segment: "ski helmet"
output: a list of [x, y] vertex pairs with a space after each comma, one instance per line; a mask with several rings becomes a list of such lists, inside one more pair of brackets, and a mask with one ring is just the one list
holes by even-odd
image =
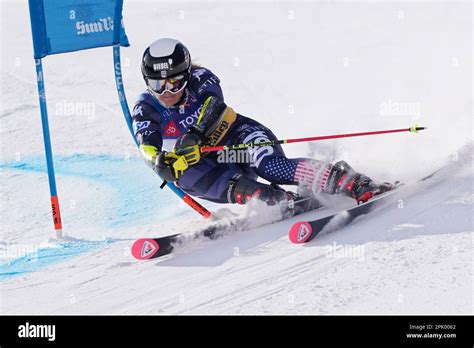
[[148, 86], [156, 92], [156, 81], [167, 79], [175, 77], [179, 78], [177, 88], [178, 86], [180, 91], [188, 81], [190, 77], [192, 65], [189, 51], [180, 41], [169, 38], [163, 38], [153, 42], [145, 51], [143, 55], [141, 68], [143, 77]]

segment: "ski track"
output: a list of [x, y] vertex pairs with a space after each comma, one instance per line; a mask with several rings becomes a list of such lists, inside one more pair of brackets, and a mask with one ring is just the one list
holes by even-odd
[[[205, 314], [312, 314], [347, 313], [348, 308], [356, 308], [370, 299], [374, 305], [372, 311], [359, 309], [360, 313], [387, 311], [398, 313], [412, 313], [405, 305], [406, 297], [418, 295], [412, 285], [418, 283], [419, 289], [455, 293], [468, 290], [459, 269], [446, 278], [446, 271], [453, 271], [449, 265], [442, 267], [443, 263], [456, 255], [465, 257], [472, 250], [472, 231], [459, 231], [446, 235], [455, 247], [446, 247], [437, 239], [439, 231], [434, 233], [427, 228], [420, 228], [421, 222], [426, 221], [445, 206], [459, 205], [463, 209], [452, 209], [443, 221], [461, 216], [473, 207], [468, 198], [471, 194], [463, 191], [470, 182], [470, 178], [461, 176], [458, 190], [451, 190], [449, 181], [434, 180], [436, 189], [427, 186], [425, 190], [406, 199], [406, 205], [414, 205], [417, 209], [387, 209], [361, 219], [342, 230], [323, 235], [303, 247], [288, 244], [285, 236], [263, 243], [259, 242], [238, 256], [232, 256], [233, 247], [253, 233], [263, 237], [269, 226], [228, 236], [222, 240], [199, 243], [189, 250], [164, 260], [155, 260], [148, 262], [118, 261], [126, 256], [126, 242], [115, 242], [109, 249], [95, 252], [74, 262], [57, 265], [54, 271], [73, 273], [75, 278], [84, 280], [71, 283], [68, 288], [75, 290], [54, 313], [68, 313], [74, 305], [89, 309], [89, 304], [114, 296], [115, 292], [121, 293], [124, 285], [128, 290], [117, 313], [172, 314], [200, 313]], [[365, 246], [363, 259], [329, 257], [326, 250], [334, 241], [345, 246], [359, 244]], [[190, 273], [182, 266], [201, 252], [226, 255], [222, 264], [211, 267], [194, 267], [195, 271]], [[420, 279], [419, 269], [428, 264], [439, 269], [440, 274]], [[157, 268], [164, 270], [160, 278], [151, 278], [157, 282], [155, 286], [143, 286], [149, 272], [155, 273]], [[340, 273], [347, 274], [347, 268], [353, 268], [354, 272], [350, 282], [339, 278], [334, 285], [334, 278]], [[93, 259], [99, 255], [101, 260], [111, 258], [105, 269], [102, 262], [81, 264], [82, 259]], [[114, 278], [125, 269], [133, 270], [132, 279]], [[390, 297], [395, 304], [387, 307], [387, 302], [381, 301], [381, 287], [388, 291], [384, 296]], [[378, 226], [373, 232], [378, 238], [360, 232], [372, 225]], [[456, 306], [454, 310], [470, 314], [469, 302], [464, 306]], [[406, 274], [402, 279], [387, 277], [387, 269], [396, 274]], [[31, 287], [36, 288], [55, 282], [46, 279], [41, 283], [33, 283]], [[108, 308], [97, 306], [85, 313], [100, 313]], [[417, 248], [429, 245], [428, 253], [419, 255]], [[103, 282], [107, 279], [116, 279], [113, 285], [103, 288]], [[155, 293], [163, 287], [172, 291], [163, 293], [158, 299]], [[421, 307], [428, 311], [432, 303], [421, 301]], [[438, 194], [447, 189], [451, 193], [444, 199]], [[174, 270], [179, 273], [184, 272], [180, 277], [169, 277]], [[54, 274], [42, 272], [45, 276], [54, 278]], [[357, 273], [360, 266], [365, 268], [361, 275]], [[192, 284], [191, 288], [183, 287], [183, 283]], [[209, 292], [209, 284], [213, 284], [214, 290]], [[428, 206], [419, 203], [431, 201]], [[155, 298], [144, 302], [142, 298]], [[445, 290], [440, 290], [440, 283]]]

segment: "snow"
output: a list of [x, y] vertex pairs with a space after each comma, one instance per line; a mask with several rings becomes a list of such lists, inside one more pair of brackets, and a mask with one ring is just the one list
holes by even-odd
[[[0, 314], [470, 314], [474, 313], [473, 142], [472, 111], [472, 3], [413, 2], [287, 2], [231, 1], [221, 2], [125, 1], [125, 24], [132, 47], [122, 49], [124, 83], [130, 105], [144, 88], [139, 66], [144, 47], [161, 36], [181, 38], [197, 61], [220, 76], [227, 102], [239, 113], [258, 119], [282, 138], [408, 127], [416, 123], [429, 128], [419, 134], [396, 134], [285, 146], [288, 156], [310, 156], [327, 160], [345, 159], [359, 170], [381, 180], [401, 180], [406, 184], [383, 211], [360, 218], [344, 229], [325, 234], [306, 245], [291, 245], [286, 232], [296, 218], [243, 232], [215, 241], [199, 241], [157, 261], [139, 262], [131, 258], [129, 249], [134, 238], [158, 236], [206, 224], [168, 190], [159, 190], [160, 180], [140, 159], [123, 119], [114, 86], [111, 47], [47, 57], [43, 62], [57, 181], [64, 230], [70, 238], [63, 244], [54, 243], [37, 95], [27, 1], [1, 1], [0, 218]], [[208, 209], [246, 214], [244, 207], [222, 206], [201, 201]], [[418, 185], [416, 180], [441, 168], [440, 172]]]

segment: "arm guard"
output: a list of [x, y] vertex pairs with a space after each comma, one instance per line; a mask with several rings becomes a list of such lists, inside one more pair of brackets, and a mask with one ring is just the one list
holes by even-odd
[[206, 140], [205, 145], [208, 146], [213, 146], [219, 143], [223, 138], [237, 117], [236, 114], [232, 108], [227, 106], [220, 98], [211, 95], [206, 100], [203, 106], [197, 122], [196, 128], [203, 134]]

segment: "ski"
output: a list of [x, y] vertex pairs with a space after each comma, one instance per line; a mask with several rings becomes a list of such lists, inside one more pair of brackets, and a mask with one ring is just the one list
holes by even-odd
[[[216, 239], [220, 238], [230, 233], [238, 232], [253, 228], [260, 227], [267, 223], [256, 224], [251, 222], [248, 218], [242, 217], [235, 217], [237, 218], [218, 221], [197, 231], [179, 233], [156, 238], [142, 238], [135, 241], [130, 249], [133, 257], [139, 260], [147, 260], [157, 258], [174, 252], [177, 248], [182, 246], [195, 240], [203, 238]], [[323, 207], [322, 205], [309, 209], [297, 209], [304, 205], [309, 199], [294, 202], [294, 212], [271, 222], [272, 223], [278, 222], [306, 212], [313, 211]]]
[[207, 237], [211, 239], [215, 239], [224, 234], [232, 229], [238, 230], [245, 223], [245, 219], [235, 219], [226, 223], [220, 223], [218, 222], [194, 232], [186, 232], [155, 238], [142, 238], [135, 241], [132, 246], [131, 251], [134, 258], [141, 260], [145, 260], [157, 258], [172, 253], [176, 248], [194, 240], [199, 239], [203, 237]]
[[[232, 220], [222, 221], [218, 221], [197, 231], [179, 233], [156, 238], [142, 238], [135, 241], [131, 248], [131, 252], [134, 258], [141, 260], [145, 260], [157, 258], [174, 252], [178, 247], [203, 237], [211, 239], [217, 239], [230, 233], [247, 230], [246, 229], [259, 227], [265, 224], [251, 224], [248, 218], [238, 217]], [[338, 212], [321, 218], [310, 221], [301, 221], [294, 224], [289, 231], [289, 237], [290, 241], [296, 244], [307, 243], [320, 233], [323, 228], [333, 224], [338, 226], [330, 226], [335, 229], [339, 229], [347, 225], [359, 216], [369, 213], [382, 204], [385, 198], [398, 191], [395, 189], [375, 197], [367, 202]], [[303, 213], [314, 211], [323, 207], [322, 205], [310, 210], [300, 210], [289, 216], [283, 217], [272, 222], [272, 224]], [[424, 181], [437, 174], [440, 170], [438, 170], [419, 180]], [[306, 201], [295, 202], [295, 208]]]
[[[295, 244], [301, 244], [309, 242], [315, 237], [327, 226], [332, 225], [332, 229], [336, 230], [342, 228], [352, 222], [355, 218], [369, 213], [383, 202], [385, 198], [393, 194], [398, 191], [397, 188], [404, 184], [397, 182], [395, 189], [384, 193], [372, 199], [365, 203], [338, 212], [327, 216], [310, 221], [300, 221], [293, 224], [289, 231], [288, 236], [291, 242]], [[418, 180], [420, 182], [425, 181], [431, 178], [435, 175], [441, 172], [442, 168], [441, 168]]]
[[374, 210], [377, 206], [380, 206], [383, 201], [398, 190], [392, 190], [379, 195], [365, 203], [358, 205], [348, 209], [342, 210], [330, 215], [310, 221], [300, 221], [293, 224], [289, 231], [288, 235], [291, 242], [295, 244], [301, 244], [309, 242], [315, 237], [326, 227], [331, 226], [332, 231], [333, 230], [339, 229], [349, 224], [356, 218], [369, 213]]

